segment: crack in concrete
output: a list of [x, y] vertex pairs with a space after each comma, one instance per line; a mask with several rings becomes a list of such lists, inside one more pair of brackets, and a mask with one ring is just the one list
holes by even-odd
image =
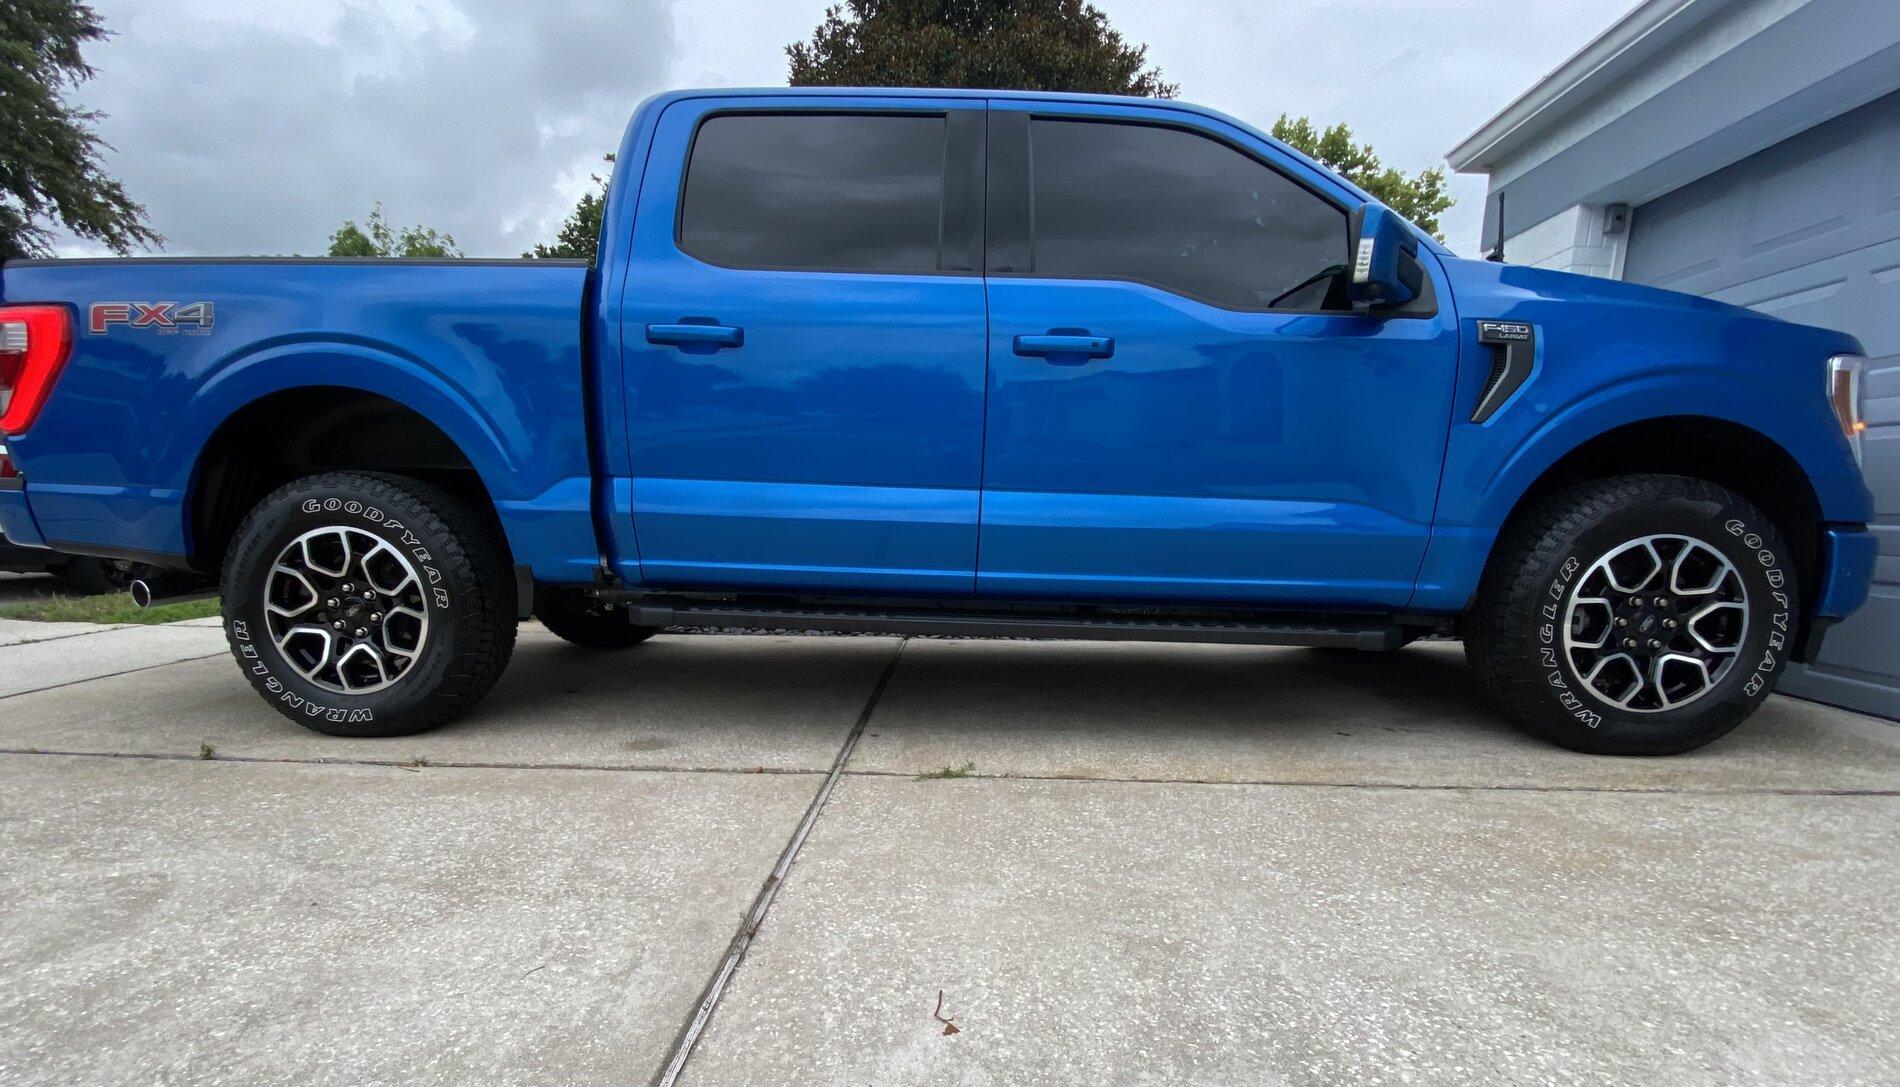
[[815, 825], [899, 665], [908, 637], [900, 638], [889, 663], [878, 680], [805, 815], [791, 837], [711, 979], [693, 1015], [683, 1027], [667, 1060], [653, 1082], [655, 1087], [674, 1087], [730, 980], [751, 946], [801, 847]]
[[339, 756], [272, 756], [217, 753], [208, 758], [199, 753], [173, 752], [125, 752], [36, 748], [0, 748], [0, 756], [49, 756], [133, 760], [237, 763], [309, 766], [346, 766], [412, 769], [510, 770], [551, 771], [599, 771], [615, 773], [653, 773], [718, 774], [742, 776], [812, 776], [828, 773], [821, 769], [786, 767], [738, 767], [629, 764], [537, 763], [478, 760], [426, 760], [418, 765], [415, 756], [382, 758]]
[[[1235, 779], [1089, 776], [1053, 773], [972, 773], [957, 775], [960, 780], [1034, 781], [1094, 784], [1134, 784], [1411, 791], [1428, 792], [1502, 792], [1717, 796], [1860, 796], [1889, 797], [1900, 796], [1900, 789], [1859, 789], [1816, 787], [1784, 787], [1768, 786], [1721, 788], [1627, 785], [1576, 785], [1520, 783], [1445, 783], [1378, 781], [1338, 781], [1279, 779]], [[847, 776], [917, 780], [914, 771], [860, 770], [846, 772]]]
[[[1717, 787], [1654, 785], [1580, 785], [1524, 783], [1468, 783], [1273, 779], [1229, 779], [1120, 776], [1111, 777], [1050, 773], [972, 772], [958, 779], [976, 781], [1022, 781], [1091, 784], [1124, 784], [1438, 792], [1490, 792], [1628, 795], [1878, 797], [1900, 797], [1900, 789], [1783, 786]], [[745, 776], [828, 776], [916, 780], [913, 771], [831, 769], [777, 767], [686, 766], [649, 764], [536, 763], [483, 760], [428, 760], [418, 766], [414, 757], [278, 756], [216, 754], [207, 759], [201, 753], [140, 752], [0, 747], [0, 756], [30, 756], [308, 766], [346, 766], [379, 768], [695, 774]]]
[[[63, 689], [69, 687], [132, 674], [225, 656], [230, 651], [222, 649], [212, 653], [128, 669], [122, 671], [93, 676], [89, 676], [43, 687], [0, 695], [0, 701], [34, 694]], [[45, 641], [54, 641], [63, 639], [48, 639]], [[28, 644], [45, 644], [41, 642]]]

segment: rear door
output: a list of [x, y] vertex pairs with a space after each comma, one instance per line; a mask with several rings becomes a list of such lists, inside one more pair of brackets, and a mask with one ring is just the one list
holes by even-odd
[[653, 587], [966, 594], [973, 589], [980, 480], [985, 358], [985, 302], [981, 272], [983, 101], [832, 97], [806, 105], [781, 99], [688, 99], [668, 106], [659, 123], [637, 214], [623, 317], [635, 526], [643, 577]]
[[[1156, 110], [1104, 115], [1100, 108], [991, 102], [988, 195], [991, 358], [979, 588], [985, 594], [1266, 604], [1405, 605], [1412, 592], [1430, 526], [1448, 424], [1457, 349], [1449, 307], [1432, 300], [1401, 316], [1367, 317], [1344, 307], [1339, 280], [1349, 249], [1347, 196], [1254, 136], [1186, 114], [1160, 121]], [[1436, 264], [1424, 253], [1434, 299], [1444, 298]]]

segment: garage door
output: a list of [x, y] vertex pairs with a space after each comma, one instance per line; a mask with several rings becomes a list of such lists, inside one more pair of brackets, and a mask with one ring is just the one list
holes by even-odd
[[1624, 278], [1746, 305], [1796, 321], [1841, 329], [1860, 337], [1869, 355], [1869, 418], [1865, 468], [1875, 501], [1880, 550], [1873, 597], [1861, 612], [1829, 633], [1820, 660], [1785, 677], [1783, 691], [1900, 718], [1900, 92], [1808, 131], [1635, 210]]

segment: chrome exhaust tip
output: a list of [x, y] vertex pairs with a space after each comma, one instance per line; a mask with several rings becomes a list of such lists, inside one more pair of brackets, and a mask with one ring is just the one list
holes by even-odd
[[198, 575], [183, 572], [174, 576], [162, 574], [150, 578], [134, 580], [129, 587], [130, 598], [133, 605], [142, 610], [172, 604], [211, 598], [218, 595], [217, 583]]

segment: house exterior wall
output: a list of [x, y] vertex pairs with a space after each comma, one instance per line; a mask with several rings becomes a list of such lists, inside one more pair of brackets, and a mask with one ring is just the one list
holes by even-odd
[[1605, 233], [1609, 210], [1603, 205], [1577, 205], [1505, 240], [1505, 256], [1510, 263], [1610, 278], [1619, 278], [1622, 270], [1627, 232], [1614, 235]]

